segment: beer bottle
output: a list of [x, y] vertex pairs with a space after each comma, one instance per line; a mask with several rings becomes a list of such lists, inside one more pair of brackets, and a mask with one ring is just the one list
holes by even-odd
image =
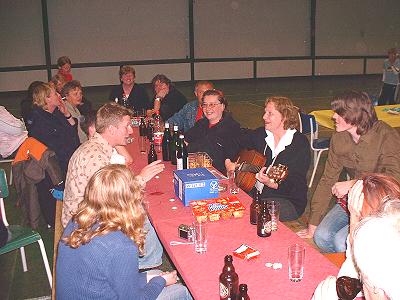
[[172, 138], [170, 144], [170, 150], [171, 162], [174, 166], [175, 165], [177, 164], [176, 155], [176, 144], [178, 140], [178, 127], [179, 126], [175, 125], [173, 127], [173, 133]]
[[182, 134], [179, 135], [178, 146], [176, 150], [177, 168], [179, 170], [185, 169], [188, 169], [188, 154], [184, 140], [184, 135]]
[[238, 294], [238, 290], [239, 280], [238, 275], [235, 271], [233, 264], [233, 259], [231, 255], [226, 255], [224, 259], [224, 266], [219, 278], [220, 288], [220, 300], [236, 300]]
[[157, 154], [155, 150], [154, 143], [153, 139], [150, 144], [150, 149], [148, 155], [148, 164], [149, 164], [157, 160]]
[[253, 197], [253, 200], [250, 206], [250, 223], [253, 225], [257, 225], [257, 221], [259, 208], [260, 198], [260, 192], [256, 189], [255, 189]]
[[153, 138], [154, 129], [153, 125], [153, 120], [151, 119], [149, 119], [147, 123], [147, 137], [150, 142]]
[[144, 117], [141, 117], [139, 126], [139, 130], [140, 136], [146, 136], [147, 129]]
[[170, 161], [171, 159], [170, 150], [169, 145], [171, 141], [171, 136], [169, 128], [169, 123], [165, 123], [165, 128], [163, 136], [162, 145], [162, 152], [163, 160], [166, 161]]
[[250, 298], [247, 293], [248, 290], [247, 285], [248, 284], [240, 284], [239, 287], [239, 295], [237, 299], [240, 300], [250, 300]]
[[267, 201], [265, 200], [261, 200], [260, 205], [260, 210], [258, 215], [257, 226], [257, 235], [261, 237], [267, 237], [271, 236], [272, 229], [272, 225], [271, 218], [267, 205]]

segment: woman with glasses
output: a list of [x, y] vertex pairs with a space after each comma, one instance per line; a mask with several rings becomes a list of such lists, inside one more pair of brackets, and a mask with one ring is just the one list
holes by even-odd
[[216, 90], [209, 90], [204, 92], [201, 105], [204, 117], [195, 123], [194, 127], [188, 130], [185, 136], [185, 141], [188, 143], [188, 152], [204, 152], [208, 153], [213, 161], [213, 166], [223, 173], [226, 173], [224, 161], [227, 157], [233, 159], [237, 154], [238, 149], [234, 141], [234, 137], [240, 133], [240, 124], [234, 120], [231, 114], [226, 111], [228, 103], [222, 91]]
[[[254, 130], [245, 130], [238, 138], [238, 143], [241, 149], [255, 150], [266, 157], [266, 163], [256, 175], [257, 182], [255, 188], [260, 192], [263, 199], [276, 201], [280, 203], [280, 220], [286, 221], [298, 219], [304, 211], [307, 203], [307, 182], [306, 177], [310, 162], [310, 150], [309, 143], [306, 137], [298, 131], [299, 125], [298, 108], [294, 106], [292, 102], [289, 98], [280, 96], [274, 96], [266, 99], [265, 103], [264, 126]], [[266, 171], [279, 164], [283, 165], [288, 168], [288, 174], [287, 178], [278, 184], [276, 181], [268, 176]], [[237, 167], [230, 159], [226, 159], [226, 166], [228, 171], [233, 170]]]

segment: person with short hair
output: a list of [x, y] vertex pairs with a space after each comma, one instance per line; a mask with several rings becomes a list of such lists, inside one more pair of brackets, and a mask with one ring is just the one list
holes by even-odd
[[228, 102], [222, 91], [216, 90], [206, 90], [203, 94], [201, 105], [205, 117], [196, 122], [194, 126], [186, 132], [185, 137], [188, 152], [206, 152], [212, 160], [213, 166], [221, 172], [226, 174], [225, 163], [225, 159], [228, 158], [233, 159], [237, 153], [237, 149], [234, 138], [240, 132], [240, 125], [227, 110]]
[[397, 48], [392, 48], [388, 50], [388, 58], [384, 60], [383, 67], [383, 79], [382, 77], [383, 84], [380, 95], [378, 101], [378, 105], [394, 104], [397, 98], [399, 86], [400, 63], [400, 59], [397, 56]]
[[203, 118], [203, 111], [201, 105], [201, 100], [203, 95], [205, 91], [214, 89], [214, 85], [208, 81], [198, 81], [195, 86], [194, 93], [198, 101], [191, 101], [184, 105], [182, 109], [177, 112], [165, 122], [178, 126], [179, 130], [186, 132], [196, 124], [194, 123]]
[[[93, 137], [86, 141], [75, 151], [70, 160], [67, 175], [64, 193], [62, 216], [62, 225], [65, 227], [71, 218], [77, 211], [79, 203], [83, 200], [85, 189], [92, 175], [101, 168], [112, 163], [111, 159], [116, 146], [123, 146], [127, 144], [129, 136], [132, 132], [131, 115], [131, 110], [120, 105], [114, 102], [110, 102], [102, 106], [97, 112], [95, 124], [96, 130]], [[156, 267], [162, 263], [161, 255], [163, 251], [154, 229], [147, 218], [144, 226], [148, 232], [145, 245], [146, 255], [139, 259], [140, 269]], [[142, 186], [148, 181], [163, 170], [164, 165], [157, 161], [145, 166], [136, 177], [141, 180]]]
[[75, 80], [71, 80], [64, 85], [62, 89], [62, 94], [65, 98], [65, 105], [67, 109], [72, 116], [72, 117], [76, 119], [78, 123], [78, 134], [80, 143], [86, 142], [87, 138], [86, 134], [81, 130], [80, 124], [82, 120], [82, 116], [78, 108], [81, 105], [83, 96], [82, 91], [82, 87], [79, 81]]
[[73, 78], [71, 72], [71, 66], [72, 64], [70, 58], [67, 56], [62, 56], [57, 59], [58, 73], [60, 75], [64, 78], [65, 82], [71, 81]]
[[151, 104], [149, 100], [148, 94], [143, 86], [135, 82], [136, 76], [135, 70], [132, 66], [126, 65], [120, 66], [119, 77], [121, 84], [113, 88], [109, 97], [109, 101], [114, 101], [119, 104], [129, 108], [135, 111], [146, 111], [151, 108]]
[[[266, 157], [266, 163], [256, 175], [257, 181], [255, 187], [261, 194], [262, 199], [276, 201], [280, 203], [280, 221], [290, 221], [299, 218], [304, 211], [307, 204], [307, 178], [306, 178], [310, 163], [310, 150], [309, 143], [305, 135], [298, 131], [299, 125], [298, 109], [289, 98], [280, 96], [273, 96], [266, 99], [263, 118], [264, 126], [253, 130], [244, 130], [238, 137], [238, 141], [239, 149], [255, 150]], [[281, 164], [288, 168], [288, 177], [279, 184], [267, 175], [267, 169], [276, 165]], [[237, 165], [228, 158], [225, 163], [228, 171], [232, 171], [236, 169]]]
[[187, 103], [187, 99], [181, 92], [176, 89], [169, 78], [163, 74], [157, 74], [152, 80], [151, 84], [154, 92], [154, 96], [152, 105], [153, 109], [148, 110], [146, 114], [150, 116], [158, 112], [163, 120], [169, 119], [173, 114], [177, 112]]
[[138, 256], [145, 254], [146, 231], [144, 227], [146, 213], [142, 203], [144, 195], [142, 180], [135, 177], [127, 167], [122, 165], [108, 165], [96, 171], [88, 182], [83, 200], [67, 226], [58, 247], [56, 292], [59, 299], [92, 299], [96, 298], [109, 299], [192, 299], [186, 287], [176, 283], [178, 278], [176, 271], [168, 272], [162, 272], [157, 276], [151, 275], [145, 272], [139, 273]]
[[42, 83], [35, 88], [33, 92], [33, 103], [34, 107], [27, 120], [26, 125], [30, 136], [34, 137], [56, 153], [59, 164], [64, 176], [67, 172], [69, 159], [80, 144], [77, 129], [77, 122], [68, 111], [60, 96], [52, 85], [48, 83]]
[[[331, 104], [334, 113], [333, 117], [336, 127], [336, 132], [332, 135], [328, 157], [323, 174], [314, 193], [311, 203], [309, 222], [308, 228], [299, 232], [298, 235], [304, 238], [314, 238], [315, 242], [322, 252], [344, 252], [346, 248], [346, 238], [349, 232], [349, 215], [347, 209], [347, 194], [355, 182], [366, 172], [382, 173], [400, 179], [400, 158], [398, 154], [400, 147], [400, 137], [397, 131], [382, 121], [378, 120], [371, 100], [365, 92], [349, 91], [334, 98]], [[324, 215], [329, 205], [329, 199], [334, 195], [338, 201], [324, 218]], [[339, 176], [345, 170], [351, 179], [338, 182]]]
[[33, 108], [33, 92], [36, 87], [41, 84], [45, 82], [42, 81], [33, 81], [29, 86], [28, 88], [26, 97], [21, 101], [20, 105], [20, 109], [21, 115], [25, 123], [27, 122], [27, 119]]

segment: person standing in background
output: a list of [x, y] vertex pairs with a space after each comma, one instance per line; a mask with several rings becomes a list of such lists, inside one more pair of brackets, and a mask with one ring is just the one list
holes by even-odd
[[400, 61], [400, 60], [397, 56], [397, 52], [396, 48], [392, 48], [388, 50], [388, 59], [385, 59], [383, 66], [383, 84], [380, 96], [378, 101], [378, 105], [395, 104], [398, 92], [399, 86]]
[[58, 74], [62, 76], [65, 80], [67, 82], [72, 80], [73, 78], [71, 72], [71, 66], [72, 64], [70, 58], [67, 56], [61, 56], [63, 57], [59, 57], [57, 61], [58, 70]]

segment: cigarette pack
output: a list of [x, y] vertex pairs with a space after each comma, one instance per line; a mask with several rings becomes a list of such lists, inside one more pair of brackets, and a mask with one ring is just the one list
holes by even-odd
[[260, 254], [261, 253], [257, 250], [245, 244], [243, 244], [235, 250], [233, 251], [233, 255], [239, 258], [248, 260], [251, 259], [257, 258]]

